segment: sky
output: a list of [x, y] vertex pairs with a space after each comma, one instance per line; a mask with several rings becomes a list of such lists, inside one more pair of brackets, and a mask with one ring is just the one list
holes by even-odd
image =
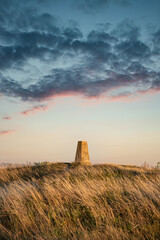
[[93, 164], [106, 163], [141, 165], [145, 162], [151, 166], [155, 166], [160, 160], [160, 13], [160, 0], [65, 0], [0, 0], [0, 163], [53, 162], [74, 162], [77, 142], [81, 140], [88, 141], [90, 159]]

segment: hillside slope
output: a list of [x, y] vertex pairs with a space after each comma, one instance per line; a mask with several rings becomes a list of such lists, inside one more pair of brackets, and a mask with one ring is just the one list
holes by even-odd
[[8, 168], [0, 169], [0, 239], [7, 240], [15, 239], [38, 240], [56, 240], [81, 239], [92, 240], [108, 239], [115, 240], [124, 239], [129, 240], [146, 239], [151, 240], [160, 239], [160, 170], [156, 169], [148, 169], [131, 166], [107, 165], [81, 166], [60, 163], [58, 164], [47, 164], [15, 168]]

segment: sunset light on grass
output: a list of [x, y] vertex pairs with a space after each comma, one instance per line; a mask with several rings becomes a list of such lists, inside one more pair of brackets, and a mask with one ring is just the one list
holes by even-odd
[[21, 1], [17, 0], [0, 0], [0, 162], [19, 163], [48, 161], [57, 162], [73, 162], [76, 144], [81, 139], [88, 140], [91, 158], [93, 163], [143, 164], [145, 162], [155, 167], [160, 158], [159, 144], [160, 140], [160, 37], [160, 4], [158, 0], [143, 0], [139, 1], [123, 0], [70, 0], [66, 1], [36, 0]]

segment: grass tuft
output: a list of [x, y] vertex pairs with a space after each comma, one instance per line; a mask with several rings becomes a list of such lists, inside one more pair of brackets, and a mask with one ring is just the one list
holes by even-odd
[[93, 240], [110, 239], [108, 240], [130, 239], [134, 240], [141, 239], [155, 240], [160, 239], [160, 170], [156, 169], [142, 168], [134, 166], [105, 165], [84, 166], [73, 164], [58, 163], [56, 164], [46, 164], [14, 168], [6, 168], [0, 169], [0, 239], [5, 240], [59, 240], [80, 239]]

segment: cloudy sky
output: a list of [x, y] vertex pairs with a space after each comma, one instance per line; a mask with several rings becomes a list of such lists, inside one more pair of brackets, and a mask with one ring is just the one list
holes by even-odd
[[90, 156], [92, 163], [105, 163], [136, 164], [140, 165], [146, 162], [151, 165], [155, 165], [160, 159], [160, 15], [160, 0], [154, 0], [55, 0], [0, 0], [0, 162], [20, 163], [46, 161], [58, 161], [69, 162], [74, 161], [77, 140], [88, 140]]

